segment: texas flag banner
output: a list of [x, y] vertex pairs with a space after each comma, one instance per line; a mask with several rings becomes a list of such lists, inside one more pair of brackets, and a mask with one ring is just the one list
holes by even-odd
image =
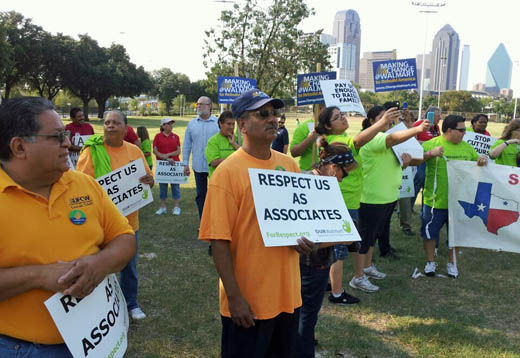
[[478, 167], [475, 162], [461, 161], [448, 161], [449, 197], [449, 243], [452, 248], [460, 246], [490, 249], [520, 253], [520, 224], [519, 220], [520, 200], [520, 168], [498, 165], [490, 163], [483, 167]]

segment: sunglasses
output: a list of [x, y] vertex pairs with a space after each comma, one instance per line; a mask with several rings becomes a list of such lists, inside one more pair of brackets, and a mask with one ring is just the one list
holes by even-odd
[[453, 128], [453, 130], [456, 130], [463, 133], [466, 132], [466, 128]]
[[258, 117], [262, 119], [266, 119], [272, 116], [277, 118], [281, 116], [281, 111], [278, 109], [269, 110], [265, 109], [264, 109], [254, 112], [257, 116]]
[[71, 131], [69, 130], [64, 130], [66, 131], [61, 131], [54, 134], [38, 134], [30, 136], [28, 137], [43, 137], [52, 138], [56, 140], [61, 145], [64, 143], [65, 139], [70, 138]]

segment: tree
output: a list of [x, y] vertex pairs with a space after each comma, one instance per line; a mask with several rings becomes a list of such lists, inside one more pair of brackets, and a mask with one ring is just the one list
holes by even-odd
[[445, 111], [458, 112], [482, 112], [482, 103], [471, 95], [471, 93], [467, 91], [447, 91], [441, 93], [441, 109]]
[[154, 86], [151, 94], [158, 97], [159, 100], [165, 104], [167, 114], [169, 115], [173, 103], [173, 99], [183, 92], [185, 90], [189, 88], [190, 84], [189, 78], [185, 74], [177, 73], [173, 73], [169, 68], [163, 68], [153, 72], [152, 75]]
[[204, 59], [205, 66], [209, 69], [208, 78], [213, 77], [232, 74], [235, 61], [238, 65], [239, 76], [257, 79], [257, 86], [269, 95], [281, 96], [294, 94], [296, 74], [300, 72], [315, 72], [316, 63], [321, 63], [325, 70], [329, 65], [327, 49], [319, 40], [320, 31], [306, 37], [297, 27], [304, 19], [315, 13], [313, 8], [309, 9], [303, 0], [274, 0], [267, 9], [260, 8], [258, 0], [243, 0], [239, 3], [235, 3], [232, 10], [226, 10], [221, 13], [219, 30], [211, 29], [206, 32]]

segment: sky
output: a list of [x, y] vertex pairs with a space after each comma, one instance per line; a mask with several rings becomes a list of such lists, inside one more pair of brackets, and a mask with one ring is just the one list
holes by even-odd
[[[38, 0], [1, 0], [0, 11], [15, 10], [52, 33], [60, 32], [76, 38], [78, 34], [87, 33], [103, 46], [109, 46], [114, 42], [125, 46], [132, 62], [150, 71], [164, 67], [186, 74], [193, 81], [204, 79], [206, 70], [202, 64], [205, 34], [205, 30], [218, 26], [220, 11], [231, 8], [232, 4], [213, 0], [151, 0], [135, 2], [117, 0], [99, 1], [54, 0], [49, 2]], [[332, 26], [335, 13], [343, 10], [354, 9], [359, 13], [361, 24], [361, 53], [368, 51], [380, 51], [396, 49], [398, 58], [414, 58], [423, 52], [426, 37], [426, 53], [431, 50], [433, 37], [446, 24], [450, 24], [459, 35], [461, 52], [464, 44], [470, 45], [470, 55], [469, 90], [476, 83], [485, 83], [486, 63], [500, 43], [504, 44], [512, 60], [520, 60], [520, 43], [516, 23], [518, 16], [515, 8], [516, 0], [444, 0], [446, 4], [439, 13], [429, 15], [426, 28], [426, 16], [418, 12], [410, 0], [306, 0], [307, 4], [315, 9], [315, 15], [305, 20], [300, 26], [303, 31], [310, 32], [323, 29], [324, 33], [332, 34]], [[513, 65], [512, 88], [520, 92], [520, 65]], [[261, 6], [266, 8], [270, 0], [260, 0]]]

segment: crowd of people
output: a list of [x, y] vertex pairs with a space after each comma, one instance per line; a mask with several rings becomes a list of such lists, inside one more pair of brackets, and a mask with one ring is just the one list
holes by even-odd
[[[71, 123], [64, 127], [51, 102], [44, 99], [28, 97], [13, 99], [0, 107], [0, 209], [6, 218], [12, 210], [29, 212], [38, 225], [18, 225], [6, 222], [0, 241], [0, 314], [0, 356], [14, 357], [19, 346], [24, 351], [35, 349], [54, 357], [72, 357], [42, 303], [56, 291], [80, 297], [88, 296], [108, 273], [121, 272], [120, 281], [130, 315], [134, 320], [146, 317], [138, 302], [137, 252], [139, 225], [138, 210], [124, 217], [93, 178], [98, 178], [135, 160], [142, 159], [147, 173], [139, 181], [154, 186], [153, 159], [183, 165], [185, 175], [195, 174], [196, 202], [200, 219], [199, 239], [207, 242], [220, 279], [221, 353], [223, 357], [315, 357], [314, 332], [324, 296], [329, 285], [329, 303], [343, 305], [358, 304], [360, 300], [344, 290], [342, 262], [352, 255], [354, 270], [349, 281], [350, 289], [373, 293], [381, 289], [370, 280], [384, 280], [387, 274], [377, 269], [373, 260], [376, 241], [381, 257], [400, 259], [390, 241], [390, 219], [398, 204], [402, 231], [406, 235], [414, 235], [409, 219], [418, 194], [422, 188], [421, 229], [425, 258], [424, 274], [434, 277], [438, 269], [436, 259], [441, 228], [448, 225], [448, 190], [447, 159], [467, 160], [486, 166], [488, 158], [477, 154], [463, 138], [466, 131], [489, 135], [486, 130], [488, 118], [482, 114], [475, 116], [467, 128], [462, 116], [448, 115], [439, 127], [441, 116], [439, 108], [428, 108], [425, 119], [414, 120], [410, 111], [401, 111], [393, 101], [370, 109], [359, 133], [349, 137], [347, 117], [336, 107], [322, 107], [317, 119], [300, 122], [290, 140], [282, 110], [285, 104], [255, 88], [239, 96], [232, 105], [232, 110], [222, 112], [218, 118], [212, 114], [212, 102], [207, 96], [197, 100], [197, 116], [187, 124], [183, 144], [173, 129], [175, 121], [170, 118], [161, 119], [159, 132], [152, 141], [146, 127], [129, 127], [125, 114], [116, 110], [106, 112], [103, 123], [103, 135], [95, 134], [80, 108], [71, 109]], [[361, 242], [325, 243], [317, 244], [304, 237], [299, 238], [296, 245], [266, 247], [259, 229], [249, 177], [248, 168], [270, 169], [337, 178], [344, 202], [361, 236]], [[520, 120], [512, 120], [488, 154], [498, 164], [519, 166]], [[159, 183], [160, 205], [156, 215], [167, 214], [168, 186], [173, 200], [172, 215], [181, 215], [181, 191], [179, 185]], [[424, 151], [424, 158], [419, 160], [405, 153], [398, 159], [391, 148], [416, 136]], [[403, 168], [417, 167], [414, 182], [416, 198], [398, 198]], [[454, 248], [450, 248], [447, 272], [451, 278], [459, 278]], [[80, 152], [75, 171], [69, 170], [68, 152]], [[71, 144], [76, 135], [89, 137], [83, 147]], [[386, 133], [399, 120], [407, 129]], [[86, 196], [90, 199], [72, 207], [73, 198]], [[52, 241], [57, 250], [40, 250]], [[8, 240], [10, 232], [21, 238], [15, 242]], [[17, 312], [24, 312], [30, 320], [20, 320]], [[74, 236], [74, 245], [66, 240]]]

